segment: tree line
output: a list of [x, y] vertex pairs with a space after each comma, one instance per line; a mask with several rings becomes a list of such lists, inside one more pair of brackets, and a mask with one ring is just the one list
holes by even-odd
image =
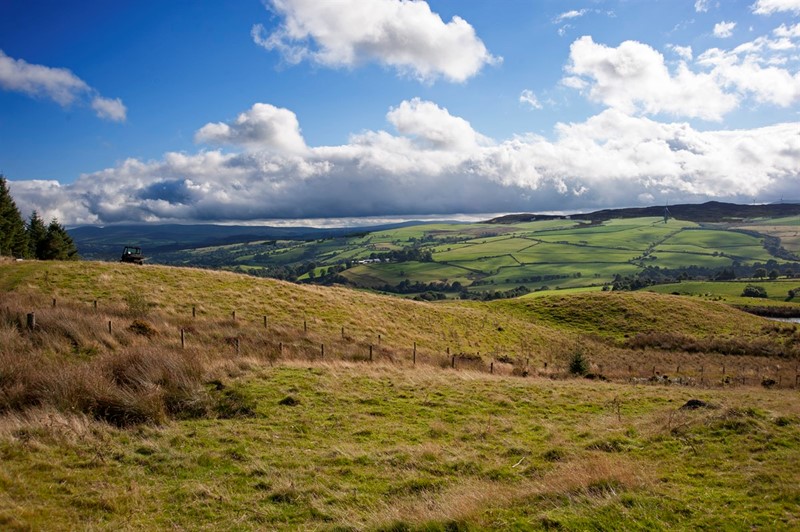
[[25, 222], [11, 195], [5, 177], [0, 174], [0, 256], [9, 256], [17, 258], [29, 258], [43, 260], [75, 260], [79, 258], [76, 246], [64, 227], [54, 218], [47, 225], [35, 210]]

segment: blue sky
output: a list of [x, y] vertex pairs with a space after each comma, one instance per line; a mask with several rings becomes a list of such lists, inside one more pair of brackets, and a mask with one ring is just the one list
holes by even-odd
[[265, 220], [529, 211], [566, 211], [684, 201], [769, 201], [800, 196], [800, 0], [427, 0], [283, 0], [219, 2], [1, 0], [0, 5], [0, 169], [9, 178], [13, 195], [25, 215], [34, 209], [69, 224], [133, 222], [251, 222]]

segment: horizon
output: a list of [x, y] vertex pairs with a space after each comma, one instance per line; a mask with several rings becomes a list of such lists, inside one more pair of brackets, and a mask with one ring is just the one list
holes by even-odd
[[800, 0], [650, 0], [509, 1], [498, 7], [481, 1], [360, 1], [256, 0], [234, 4], [165, 4], [161, 2], [52, 2], [40, 0], [0, 6], [0, 164], [17, 205], [26, 218], [32, 210], [70, 226], [157, 223], [247, 225], [329, 223], [344, 220], [477, 218], [488, 213], [583, 213], [605, 209], [713, 201], [743, 204], [776, 202], [796, 195], [800, 174]]
[[191, 221], [123, 222], [111, 224], [92, 224], [66, 225], [70, 229], [93, 227], [101, 228], [140, 225], [144, 226], [171, 225], [190, 226], [203, 225], [239, 227], [307, 228], [312, 229], [333, 229], [364, 228], [411, 223], [422, 225], [440, 223], [461, 223], [466, 224], [487, 222], [494, 219], [509, 216], [562, 216], [569, 217], [592, 214], [603, 211], [609, 211], [663, 207], [668, 209], [670, 207], [694, 205], [698, 206], [710, 203], [720, 203], [739, 206], [759, 206], [785, 204], [800, 204], [800, 200], [789, 200], [783, 199], [777, 202], [740, 204], [711, 200], [701, 203], [691, 203], [660, 205], [626, 206], [595, 210], [573, 211], [506, 212], [494, 213], [468, 213], [413, 215], [400, 215], [381, 217], [356, 217], [293, 219], [267, 219], [263, 220], [200, 222]]

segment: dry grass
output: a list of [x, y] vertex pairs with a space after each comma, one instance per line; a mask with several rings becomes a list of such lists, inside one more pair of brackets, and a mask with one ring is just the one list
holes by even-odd
[[602, 453], [588, 453], [577, 460], [557, 464], [555, 468], [533, 479], [515, 484], [483, 480], [472, 480], [443, 491], [423, 491], [401, 501], [393, 501], [376, 509], [371, 519], [361, 525], [371, 529], [387, 522], [408, 523], [418, 526], [428, 522], [479, 522], [487, 507], [511, 507], [523, 505], [534, 499], [549, 499], [559, 502], [553, 506], [564, 504], [564, 498], [568, 501], [589, 498], [597, 499], [614, 498], [624, 491], [640, 489], [653, 483], [652, 474], [645, 471], [640, 465], [623, 456], [612, 456]]
[[[799, 337], [795, 327], [769, 325], [763, 320], [708, 302], [679, 304], [678, 298], [653, 294], [594, 294], [491, 304], [469, 303], [430, 304], [377, 296], [343, 289], [296, 285], [226, 273], [162, 267], [139, 268], [116, 264], [80, 263], [67, 265], [30, 262], [0, 264], [6, 276], [0, 319], [0, 412], [21, 412], [31, 408], [54, 408], [64, 412], [78, 412], [120, 426], [144, 423], [162, 423], [171, 417], [219, 416], [220, 391], [208, 383], [240, 376], [261, 366], [292, 360], [308, 363], [364, 364], [415, 367], [417, 372], [457, 370], [466, 375], [476, 372], [533, 377], [568, 378], [567, 362], [576, 349], [584, 352], [595, 377], [627, 381], [669, 376], [669, 382], [689, 385], [752, 386], [771, 379], [778, 388], [796, 386]], [[665, 308], [671, 309], [672, 332], [659, 329]], [[28, 331], [25, 315], [35, 310], [37, 327]], [[613, 325], [622, 329], [606, 335], [604, 327]], [[743, 333], [732, 337], [731, 322]], [[733, 322], [716, 317], [720, 314], [736, 317]], [[625, 329], [633, 333], [620, 339]]]

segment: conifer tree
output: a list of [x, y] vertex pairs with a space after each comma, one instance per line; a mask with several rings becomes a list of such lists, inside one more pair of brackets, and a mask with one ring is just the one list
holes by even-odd
[[47, 237], [47, 227], [42, 219], [35, 210], [28, 221], [27, 228], [29, 244], [29, 251], [28, 256], [32, 258], [41, 259], [43, 254], [43, 249], [44, 243]]
[[0, 255], [11, 256], [19, 258], [28, 256], [28, 237], [23, 219], [10, 193], [5, 177], [0, 174]]
[[63, 227], [58, 222], [55, 217], [50, 223], [47, 229], [46, 237], [42, 243], [42, 253], [38, 258], [42, 260], [75, 260], [79, 259], [76, 246], [71, 238]]

